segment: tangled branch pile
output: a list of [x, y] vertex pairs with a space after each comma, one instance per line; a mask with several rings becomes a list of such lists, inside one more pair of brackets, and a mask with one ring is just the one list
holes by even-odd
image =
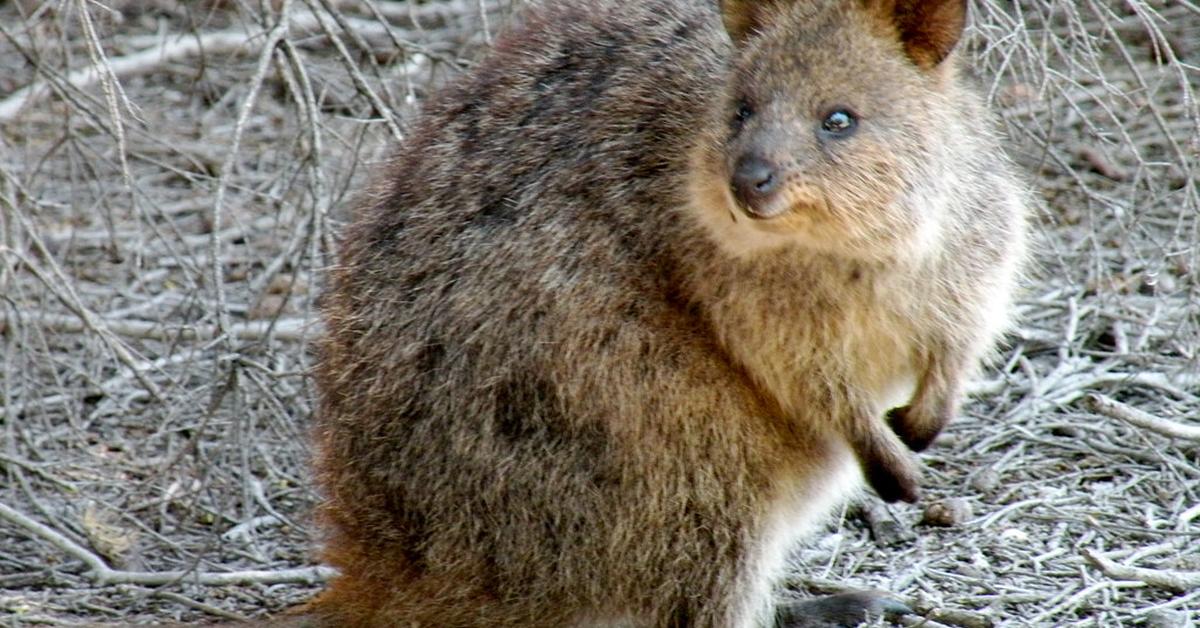
[[[316, 566], [308, 513], [316, 498], [307, 474], [306, 428], [313, 395], [306, 379], [314, 302], [347, 201], [429, 91], [470, 64], [514, 10], [508, 0], [285, 0], [21, 1], [0, 4], [0, 621], [12, 624], [234, 618], [275, 611], [308, 598], [328, 574]], [[1200, 613], [1200, 102], [1200, 6], [1187, 0], [976, 2], [969, 46], [977, 74], [1002, 115], [1018, 158], [1044, 195], [1038, 261], [1022, 303], [1023, 323], [951, 431], [927, 457], [930, 506], [883, 509], [868, 500], [801, 552], [796, 587], [874, 586], [898, 593], [943, 625], [1186, 625]]]

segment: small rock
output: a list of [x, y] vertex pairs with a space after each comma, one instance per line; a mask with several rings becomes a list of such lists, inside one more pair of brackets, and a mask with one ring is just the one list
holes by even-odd
[[985, 469], [980, 471], [972, 476], [969, 483], [971, 488], [980, 493], [986, 494], [994, 491], [999, 487], [1001, 480], [999, 473], [991, 469]]
[[1187, 613], [1171, 610], [1158, 610], [1147, 614], [1143, 625], [1147, 628], [1194, 628], [1194, 623]]
[[1001, 532], [1000, 539], [1005, 542], [1023, 544], [1029, 542], [1029, 535], [1023, 530], [1016, 528], [1007, 528]]
[[280, 273], [275, 275], [265, 288], [265, 292], [269, 294], [286, 295], [302, 292], [301, 287], [296, 277], [287, 273]]
[[988, 572], [972, 564], [962, 563], [954, 566], [954, 571], [964, 576], [971, 578], [983, 580], [988, 578]]
[[971, 506], [964, 498], [949, 498], [944, 500], [937, 501], [930, 504], [925, 508], [921, 521], [922, 524], [940, 527], [951, 527], [959, 525], [971, 517], [973, 512]]
[[258, 320], [271, 319], [279, 316], [288, 311], [289, 302], [287, 297], [273, 294], [269, 294], [263, 296], [258, 303], [249, 309], [246, 314], [247, 319]]
[[1152, 295], [1174, 294], [1178, 289], [1177, 282], [1171, 274], [1164, 272], [1148, 273], [1143, 274], [1143, 287], [1138, 291]]
[[230, 268], [225, 271], [225, 280], [229, 282], [238, 282], [245, 281], [249, 276], [250, 269], [249, 266], [243, 265], [237, 265]]
[[[1080, 438], [1083, 434], [1077, 427], [1069, 425], [1056, 425], [1050, 429], [1052, 435], [1067, 438]], [[1111, 337], [1107, 338], [1098, 338], [1097, 342], [1103, 347], [1110, 350], [1116, 347], [1115, 343], [1111, 342]]]

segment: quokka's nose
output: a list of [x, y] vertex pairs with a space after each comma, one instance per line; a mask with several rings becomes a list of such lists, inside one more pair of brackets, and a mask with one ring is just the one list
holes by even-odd
[[739, 204], [753, 217], [768, 217], [765, 210], [780, 188], [780, 178], [774, 165], [765, 159], [756, 155], [744, 155], [736, 162], [731, 182], [732, 191]]

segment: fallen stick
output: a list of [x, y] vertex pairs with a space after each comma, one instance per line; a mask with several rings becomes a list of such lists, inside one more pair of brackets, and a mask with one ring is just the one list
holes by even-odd
[[[239, 48], [249, 42], [251, 37], [242, 32], [223, 31], [204, 34], [198, 37], [174, 40], [127, 56], [110, 58], [108, 63], [114, 77], [123, 77], [147, 71], [164, 63], [176, 61], [196, 55], [201, 51], [208, 53], [228, 51]], [[47, 96], [51, 90], [51, 84], [43, 81], [36, 82], [15, 91], [0, 103], [0, 122], [11, 121], [23, 108]], [[67, 74], [64, 81], [67, 85], [82, 89], [99, 81], [104, 72], [102, 67], [93, 65]]]
[[1142, 568], [1123, 565], [1114, 562], [1100, 554], [1084, 548], [1082, 554], [1086, 560], [1107, 576], [1117, 580], [1134, 580], [1142, 582], [1148, 585], [1178, 592], [1184, 592], [1200, 588], [1200, 572], [1191, 572]]
[[[249, 50], [256, 40], [266, 41], [266, 32], [252, 33], [232, 29], [164, 39], [155, 46], [132, 54], [106, 59], [107, 68], [97, 64], [69, 72], [60, 82], [61, 85], [82, 89], [97, 83], [110, 72], [113, 77], [122, 78], [150, 71], [166, 63], [175, 62], [202, 54], [208, 55]], [[0, 123], [12, 121], [26, 107], [46, 97], [52, 91], [50, 82], [42, 80], [18, 89], [0, 101]], [[378, 22], [359, 18], [343, 18], [360, 35], [382, 36], [388, 32], [389, 26]], [[310, 12], [290, 17], [288, 28], [304, 32], [315, 31], [323, 27], [321, 20]]]
[[[99, 318], [98, 322], [111, 332], [121, 336], [162, 341], [205, 341], [215, 339], [219, 332], [216, 324], [175, 324], [136, 320]], [[250, 321], [231, 324], [228, 330], [229, 335], [241, 340], [261, 340], [269, 336], [282, 340], [297, 341], [315, 333], [307, 320], [298, 318], [285, 318], [274, 321]], [[25, 312], [18, 316], [0, 313], [0, 334], [7, 327], [19, 322], [32, 323], [49, 330], [67, 333], [78, 333], [87, 329], [80, 317], [43, 312]]]
[[[469, 13], [478, 14], [491, 14], [504, 9], [504, 3], [494, 0], [452, 0], [447, 2], [414, 3], [410, 2], [401, 3], [397, 2], [375, 3], [368, 5], [366, 10], [395, 22], [406, 28], [429, 29], [444, 27], [449, 17], [462, 17]], [[364, 8], [361, 0], [332, 0], [328, 3], [340, 11], [353, 9], [360, 10]]]
[[236, 622], [239, 622], [244, 625], [252, 621], [249, 617], [189, 598], [189, 597], [169, 591], [158, 589], [141, 589], [144, 593], [176, 602], [201, 611]]
[[333, 568], [322, 566], [277, 570], [252, 570], [228, 572], [204, 572], [182, 571], [147, 572], [126, 571], [112, 569], [97, 555], [51, 528], [0, 502], [0, 517], [28, 531], [53, 545], [64, 553], [81, 561], [89, 568], [88, 576], [98, 585], [119, 584], [131, 584], [151, 586], [158, 586], [180, 582], [212, 586], [247, 584], [314, 584], [326, 581], [338, 573]]
[[1200, 442], [1200, 425], [1188, 425], [1156, 417], [1146, 412], [1100, 394], [1090, 393], [1083, 397], [1083, 405], [1088, 409], [1093, 411], [1127, 423], [1168, 437]]

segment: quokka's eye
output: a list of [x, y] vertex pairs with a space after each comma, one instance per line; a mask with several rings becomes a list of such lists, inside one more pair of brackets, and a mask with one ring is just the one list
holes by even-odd
[[744, 100], [738, 101], [738, 103], [734, 116], [734, 124], [739, 127], [752, 117], [754, 114], [753, 108]]
[[835, 138], [842, 138], [847, 137], [853, 133], [856, 129], [858, 124], [858, 120], [856, 115], [848, 109], [839, 107], [831, 111], [826, 115], [821, 124], [821, 130], [830, 137]]

